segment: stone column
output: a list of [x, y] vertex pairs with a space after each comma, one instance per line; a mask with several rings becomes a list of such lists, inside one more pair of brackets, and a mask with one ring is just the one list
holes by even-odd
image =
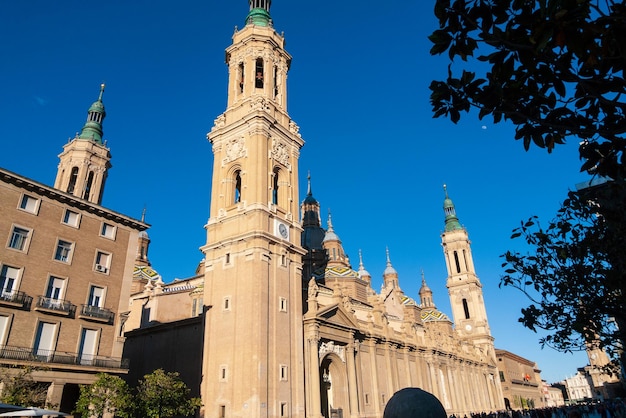
[[311, 401], [310, 410], [312, 418], [322, 418], [321, 407], [320, 385], [319, 342], [319, 336], [317, 328], [315, 331], [315, 335], [308, 337], [308, 342], [310, 355], [309, 362], [310, 375], [309, 382], [309, 388], [311, 395]]
[[488, 391], [488, 397], [487, 402], [488, 406], [491, 411], [495, 411], [497, 409], [496, 404], [494, 401], [494, 381], [495, 377], [493, 374], [487, 373], [485, 377], [487, 387]]
[[455, 376], [454, 376], [457, 388], [457, 395], [460, 407], [465, 410], [469, 410], [474, 412], [474, 409], [468, 406], [471, 405], [472, 401], [471, 397], [468, 397], [469, 380], [467, 379], [469, 370], [466, 363], [462, 362], [457, 362], [455, 370]]
[[47, 392], [46, 404], [54, 406], [55, 410], [61, 404], [64, 387], [65, 383], [53, 382], [49, 385]]
[[410, 350], [411, 349], [407, 346], [403, 346], [404, 364], [404, 368], [405, 368], [404, 372], [406, 376], [405, 382], [406, 380], [408, 387], [414, 387], [416, 386], [413, 382], [411, 370], [411, 366], [409, 358]]
[[459, 410], [461, 403], [458, 399], [458, 385], [453, 383], [458, 381], [455, 378], [455, 368], [454, 364], [448, 363], [445, 372], [445, 380], [444, 384], [446, 385], [448, 393], [453, 410]]
[[352, 341], [347, 347], [346, 358], [348, 379], [348, 383], [350, 406], [350, 417], [357, 418], [359, 415], [359, 407], [357, 387], [356, 371], [355, 360], [356, 352], [357, 352], [354, 340], [353, 338]]
[[391, 359], [393, 344], [389, 342], [385, 342], [385, 356], [388, 382], [388, 386], [390, 393], [388, 392], [386, 401], [388, 401], [395, 392], [397, 387], [397, 379], [394, 366], [392, 363]]
[[383, 411], [381, 408], [381, 404], [378, 375], [377, 364], [377, 346], [376, 342], [374, 338], [370, 338], [368, 341], [369, 348], [371, 361], [372, 379], [372, 392], [373, 406], [377, 417], [382, 417]]
[[474, 365], [469, 365], [465, 364], [461, 369], [463, 385], [463, 397], [464, 401], [463, 405], [465, 410], [470, 409], [474, 412], [473, 405], [474, 401], [473, 396], [471, 389], [473, 385]]

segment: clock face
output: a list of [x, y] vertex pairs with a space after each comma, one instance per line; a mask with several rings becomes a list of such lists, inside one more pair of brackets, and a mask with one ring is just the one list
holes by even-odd
[[465, 329], [468, 333], [469, 332], [472, 330], [472, 326], [469, 324], [468, 323], [465, 327]]
[[278, 228], [279, 230], [279, 232], [282, 238], [287, 239], [288, 235], [288, 231], [287, 227], [283, 224], [281, 223]]

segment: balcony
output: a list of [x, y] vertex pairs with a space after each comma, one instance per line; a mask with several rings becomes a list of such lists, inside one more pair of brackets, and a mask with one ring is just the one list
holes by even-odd
[[63, 352], [51, 350], [39, 350], [32, 348], [12, 346], [0, 346], [0, 361], [4, 359], [52, 364], [73, 365], [78, 365], [111, 369], [123, 369], [128, 370], [129, 366], [129, 359], [90, 355], [82, 355], [78, 353]]
[[59, 299], [55, 299], [42, 296], [39, 296], [35, 307], [35, 310], [53, 314], [57, 315], [68, 316], [73, 316], [76, 310], [76, 306], [67, 301]]
[[12, 291], [8, 292], [3, 290], [0, 294], [0, 305], [9, 306], [26, 309], [30, 308], [33, 298], [29, 296], [25, 293], [20, 291]]
[[114, 319], [114, 312], [108, 309], [90, 305], [82, 305], [80, 310], [79, 317], [83, 319], [88, 320], [110, 324], [112, 324]]

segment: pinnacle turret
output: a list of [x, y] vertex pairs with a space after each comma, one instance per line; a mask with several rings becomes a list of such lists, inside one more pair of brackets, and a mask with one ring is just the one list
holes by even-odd
[[456, 215], [455, 207], [451, 199], [449, 198], [446, 185], [444, 184], [444, 188], [445, 198], [443, 207], [445, 216], [445, 231], [459, 230], [463, 229]]
[[359, 277], [363, 280], [367, 281], [368, 283], [371, 282], [371, 276], [369, 272], [365, 269], [363, 262], [362, 253], [360, 249], [359, 251], [359, 266], [358, 271]]
[[425, 280], [424, 272], [422, 269], [422, 283], [419, 292], [422, 307], [436, 308], [435, 307], [433, 300], [432, 290], [428, 286]]
[[383, 286], [386, 288], [391, 287], [398, 288], [399, 286], [398, 277], [398, 273], [392, 265], [390, 258], [389, 250], [390, 249], [386, 248], [386, 267], [383, 273], [383, 282], [384, 280]]
[[328, 260], [327, 267], [333, 267], [337, 266], [350, 267], [349, 261], [343, 248], [341, 240], [335, 232], [332, 223], [332, 218], [329, 210], [329, 215], [327, 223], [328, 227], [323, 242], [323, 246], [327, 254]]
[[103, 144], [103, 129], [102, 124], [106, 114], [102, 99], [105, 86], [104, 82], [101, 86], [99, 97], [90, 107], [88, 111], [88, 117], [86, 122], [78, 136], [79, 139], [90, 140], [99, 144]]

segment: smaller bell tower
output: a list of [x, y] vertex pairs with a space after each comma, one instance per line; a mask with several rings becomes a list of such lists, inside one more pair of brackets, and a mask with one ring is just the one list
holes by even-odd
[[78, 134], [65, 145], [63, 151], [59, 156], [60, 161], [54, 186], [55, 188], [79, 198], [84, 199], [92, 203], [101, 204], [107, 172], [111, 165], [111, 158], [110, 151], [103, 139], [103, 132], [102, 125], [106, 114], [102, 99], [105, 85], [101, 84], [99, 98], [89, 107], [87, 120], [80, 133]]
[[445, 198], [444, 202], [445, 228], [442, 234], [442, 244], [448, 273], [447, 284], [455, 327], [461, 337], [469, 339], [495, 357], [493, 345], [494, 340], [490, 332], [482, 290], [482, 285], [476, 274], [472, 257], [470, 241], [466, 229], [462, 227], [456, 215], [454, 204], [448, 196], [446, 186], [444, 185]]

